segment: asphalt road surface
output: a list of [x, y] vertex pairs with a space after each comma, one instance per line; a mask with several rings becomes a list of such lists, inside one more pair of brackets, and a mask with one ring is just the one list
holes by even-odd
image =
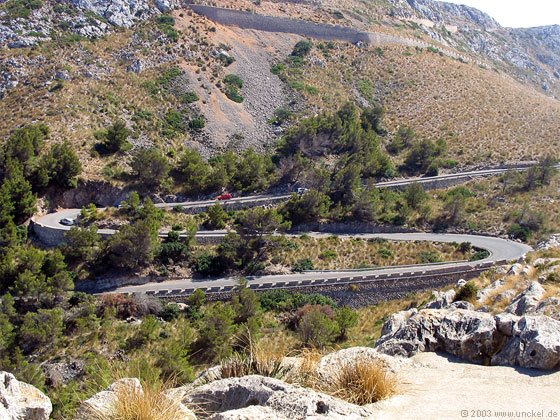
[[[493, 264], [500, 261], [516, 260], [532, 250], [529, 246], [516, 242], [499, 238], [481, 236], [454, 234], [414, 233], [388, 233], [384, 234], [356, 234], [351, 237], [367, 239], [380, 238], [395, 241], [470, 242], [473, 246], [489, 251], [490, 255], [486, 259], [473, 262], [452, 262], [434, 265], [430, 264], [411, 267], [390, 267], [360, 271], [361, 276], [421, 272], [429, 273], [441, 269], [457, 267], [473, 268], [482, 263], [489, 263]], [[238, 283], [236, 278], [221, 278], [209, 280], [181, 279], [135, 286], [127, 286], [116, 289], [115, 292], [140, 292], [177, 289], [233, 286]], [[418, 182], [431, 182], [438, 179], [444, 180], [451, 179], [470, 179], [476, 177], [497, 175], [510, 171], [526, 171], [527, 165], [514, 168], [473, 171], [427, 178], [413, 178], [384, 182], [375, 185], [380, 188], [403, 186]], [[262, 284], [309, 280], [333, 279], [356, 275], [356, 271], [324, 272], [298, 273], [286, 275], [278, 275], [249, 278], [251, 284]], [[35, 218], [35, 222], [44, 226], [60, 230], [70, 230], [71, 226], [61, 225], [60, 220], [64, 218], [77, 219], [81, 209], [65, 209], [56, 212]], [[161, 208], [172, 208], [178, 206], [186, 208], [203, 208], [216, 204], [218, 200], [190, 201], [179, 203], [160, 203], [155, 206]], [[249, 203], [253, 204], [273, 198], [278, 199], [289, 199], [290, 195], [259, 195], [235, 198], [227, 201], [231, 203]], [[220, 237], [226, 235], [226, 231], [199, 231], [197, 237], [214, 236]], [[106, 235], [114, 234], [115, 230], [105, 229], [100, 229], [98, 233]], [[311, 233], [312, 236], [320, 236], [323, 234]], [[348, 235], [338, 235], [343, 237]]]
[[[366, 239], [379, 238], [395, 241], [420, 241], [443, 242], [470, 242], [473, 246], [487, 250], [490, 254], [486, 259], [470, 262], [454, 262], [439, 264], [426, 264], [402, 267], [390, 267], [359, 271], [316, 272], [298, 273], [283, 275], [273, 275], [248, 278], [250, 284], [261, 284], [311, 280], [335, 279], [345, 277], [408, 273], [414, 272], [426, 274], [438, 270], [449, 268], [466, 266], [472, 268], [484, 263], [495, 263], [501, 261], [516, 260], [532, 250], [531, 246], [508, 240], [491, 237], [455, 234], [415, 233], [389, 233], [387, 234], [372, 234], [338, 235], [342, 237], [349, 237]], [[159, 283], [149, 283], [144, 285], [126, 286], [112, 290], [118, 293], [144, 293], [148, 291], [233, 286], [237, 284], [238, 278], [226, 278], [197, 280], [189, 279], [171, 280]], [[312, 233], [311, 236], [331, 236], [323, 234]]]

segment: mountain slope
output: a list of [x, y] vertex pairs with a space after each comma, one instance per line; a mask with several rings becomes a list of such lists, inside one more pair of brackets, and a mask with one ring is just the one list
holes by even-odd
[[[0, 4], [3, 30], [0, 45], [17, 47], [0, 50], [0, 112], [6, 116], [0, 127], [0, 137], [4, 138], [17, 127], [41, 120], [52, 128], [51, 142], [69, 140], [79, 152], [87, 179], [109, 178], [115, 181], [128, 166], [122, 157], [101, 157], [95, 153], [96, 132], [122, 118], [133, 133], [131, 141], [135, 148], [156, 145], [171, 157], [192, 146], [208, 156], [227, 149], [237, 150], [250, 147], [261, 150], [273, 144], [284, 130], [300, 118], [325, 110], [333, 110], [349, 99], [363, 105], [382, 104], [386, 111], [387, 144], [402, 125], [413, 128], [420, 138], [447, 139], [449, 146], [448, 157], [464, 167], [530, 159], [560, 152], [560, 102], [553, 97], [559, 89], [560, 28], [507, 29], [476, 9], [426, 0], [399, 0], [284, 2], [217, 1], [217, 5], [273, 16], [289, 17], [412, 38], [457, 51], [469, 58], [469, 64], [438, 53], [437, 48], [415, 48], [395, 45], [358, 47], [342, 42], [316, 42], [308, 56], [294, 65], [289, 55], [301, 36], [263, 32], [219, 25], [171, 2], [110, 2], [102, 1], [42, 2], [25, 17], [11, 18], [14, 0]], [[241, 103], [229, 99], [224, 79], [228, 74], [237, 74], [242, 78]], [[272, 124], [277, 114], [289, 109], [294, 114], [281, 124]], [[277, 63], [285, 67], [283, 71], [270, 72]], [[171, 18], [169, 14], [172, 7], [178, 7]]]

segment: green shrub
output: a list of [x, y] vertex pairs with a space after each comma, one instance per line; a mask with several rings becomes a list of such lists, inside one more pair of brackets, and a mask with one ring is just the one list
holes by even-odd
[[205, 119], [202, 115], [192, 119], [189, 123], [189, 127], [193, 130], [198, 131], [202, 130], [205, 126]]
[[234, 62], [235, 62], [235, 59], [232, 55], [222, 53], [218, 55], [218, 60], [220, 60], [224, 66], [224, 67], [228, 67], [230, 65]]
[[132, 133], [126, 126], [125, 122], [121, 120], [117, 120], [110, 127], [105, 130], [101, 130], [95, 133], [95, 137], [102, 142], [96, 144], [96, 149], [99, 153], [104, 154], [114, 153], [129, 150], [132, 146], [128, 140]]
[[168, 15], [162, 15], [157, 17], [157, 22], [160, 29], [164, 34], [167, 38], [174, 42], [178, 41], [180, 34], [173, 26], [175, 25], [175, 20], [172, 16]]
[[233, 74], [228, 74], [230, 75], [226, 75], [224, 79], [224, 83], [227, 85], [234, 86], [240, 89], [243, 87], [243, 81], [240, 76]]
[[314, 264], [312, 260], [308, 258], [304, 258], [306, 259], [301, 259], [297, 261], [296, 262], [291, 269], [295, 272], [300, 272], [304, 271], [313, 270], [315, 269]]
[[336, 310], [336, 321], [339, 327], [340, 333], [339, 339], [343, 340], [347, 338], [347, 334], [350, 329], [354, 327], [358, 324], [358, 313], [354, 310], [348, 307], [342, 307], [337, 309]]
[[525, 242], [529, 240], [532, 235], [532, 234], [531, 230], [527, 227], [522, 226], [517, 223], [513, 223], [508, 230], [508, 234], [511, 238], [516, 239], [518, 239]]
[[217, 267], [216, 260], [216, 256], [209, 252], [205, 251], [200, 254], [194, 259], [193, 264], [193, 269], [202, 275], [207, 276], [216, 275], [220, 274], [221, 270]]
[[43, 5], [43, 0], [9, 0], [5, 2], [3, 7], [6, 11], [9, 17], [13, 19], [20, 18], [28, 18], [33, 10], [40, 9]]
[[174, 132], [185, 132], [185, 121], [182, 113], [178, 111], [174, 110], [170, 110], [165, 117], [165, 122], [168, 129]]
[[304, 346], [308, 346], [321, 348], [332, 343], [340, 335], [340, 328], [335, 319], [335, 315], [331, 307], [319, 305], [307, 305], [296, 312], [296, 330]]
[[163, 14], [165, 15], [162, 15], [158, 16], [157, 21], [159, 24], [166, 25], [171, 25], [171, 26], [175, 25], [175, 19], [172, 17], [174, 16]]
[[393, 257], [394, 256], [394, 252], [391, 250], [387, 248], [380, 248], [378, 251], [378, 255], [383, 258], [385, 259], [389, 259]]
[[462, 301], [473, 302], [476, 300], [479, 289], [473, 282], [468, 282], [463, 286], [459, 289], [454, 299], [454, 302]]
[[488, 257], [489, 257], [490, 254], [487, 250], [479, 249], [471, 256], [470, 261], [477, 261], [482, 260]]
[[312, 41], [308, 40], [301, 40], [295, 45], [291, 54], [292, 57], [303, 57], [309, 54], [313, 46], [313, 45]]
[[337, 253], [335, 251], [331, 250], [325, 250], [319, 257], [320, 259], [327, 260], [331, 260], [336, 258], [337, 257]]
[[285, 72], [286, 68], [286, 65], [283, 63], [277, 63], [271, 67], [271, 73], [275, 75], [279, 75]]
[[260, 294], [260, 302], [261, 306], [264, 310], [283, 311], [292, 311], [309, 304], [312, 305], [327, 305], [334, 308], [337, 306], [335, 301], [333, 299], [321, 294], [306, 294], [288, 291], [286, 290], [270, 290]]
[[190, 91], [185, 94], [181, 98], [184, 103], [190, 104], [198, 101], [199, 100], [199, 96], [194, 91]]
[[545, 279], [545, 283], [547, 283], [560, 284], [560, 273], [556, 272], [552, 272], [548, 274]]
[[419, 257], [421, 262], [424, 263], [437, 263], [442, 261], [439, 253], [435, 251], [425, 251], [420, 253]]
[[213, 230], [217, 230], [224, 229], [227, 225], [229, 217], [223, 206], [219, 204], [215, 204], [206, 210], [206, 215], [207, 217], [203, 225], [206, 229]]
[[237, 103], [242, 103], [244, 100], [244, 98], [240, 93], [237, 87], [233, 86], [228, 86], [225, 93], [228, 98], [233, 101]]

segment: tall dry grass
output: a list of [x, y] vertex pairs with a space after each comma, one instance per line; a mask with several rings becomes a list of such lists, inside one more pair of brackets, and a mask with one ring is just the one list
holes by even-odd
[[117, 393], [117, 401], [111, 415], [102, 420], [172, 420], [183, 419], [185, 415], [180, 399], [169, 394], [160, 386], [145, 386], [142, 393], [137, 390], [132, 391], [122, 388]]
[[170, 420], [185, 419], [187, 414], [183, 405], [182, 406], [180, 395], [167, 392], [168, 388], [165, 384], [156, 382], [152, 383], [147, 383], [141, 388], [130, 386], [119, 386], [116, 392], [116, 397], [113, 403], [106, 412], [92, 412], [88, 413], [88, 418], [92, 420]]
[[289, 376], [294, 367], [284, 362], [287, 352], [287, 348], [282, 345], [271, 346], [268, 340], [255, 341], [253, 338], [249, 337], [248, 350], [246, 353], [237, 353], [221, 362], [221, 378], [240, 377], [250, 375], [259, 375], [284, 380], [286, 380]]
[[397, 392], [397, 377], [388, 371], [386, 367], [379, 361], [366, 358], [357, 358], [355, 360], [345, 363], [337, 370], [329, 384], [325, 387], [325, 392], [354, 404], [361, 405], [371, 404], [387, 398], [393, 395]]

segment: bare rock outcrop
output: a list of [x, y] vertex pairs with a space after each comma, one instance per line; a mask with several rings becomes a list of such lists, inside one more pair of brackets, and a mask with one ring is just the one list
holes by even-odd
[[492, 359], [492, 365], [518, 366], [526, 368], [543, 369], [553, 369], [560, 368], [560, 321], [544, 316], [523, 316], [513, 327], [512, 334], [513, 338], [509, 340], [503, 349], [496, 355]]
[[526, 314], [535, 312], [538, 306], [540, 301], [544, 296], [546, 294], [546, 290], [537, 282], [533, 282], [525, 291], [518, 295], [506, 309], [506, 313], [507, 312], [520, 316]]
[[494, 354], [501, 344], [501, 337], [496, 327], [496, 322], [491, 314], [461, 309], [439, 310], [425, 309], [411, 316], [403, 324], [401, 312], [392, 316], [383, 329], [382, 336], [377, 343], [377, 349], [383, 353], [410, 357], [420, 352], [444, 351], [466, 360], [481, 363], [486, 362]]
[[[200, 387], [186, 388], [183, 403], [190, 406], [200, 406], [205, 413], [213, 413], [215, 419], [237, 419], [254, 417], [244, 417], [247, 413], [244, 409], [250, 406], [258, 406], [258, 408], [252, 408], [250, 412], [257, 411], [262, 418], [267, 413], [269, 418], [288, 418], [292, 419], [325, 418], [335, 418], [356, 419], [371, 416], [371, 412], [367, 409], [309, 389], [286, 383], [277, 379], [269, 378], [255, 375], [238, 378], [231, 378], [219, 380]], [[265, 408], [264, 412], [261, 408]]]
[[431, 302], [426, 305], [426, 309], [440, 309], [449, 307], [453, 302], [457, 292], [453, 289], [445, 292], [441, 292], [435, 291], [433, 293], [435, 299]]
[[560, 368], [560, 321], [543, 315], [527, 316], [519, 316], [511, 311], [494, 316], [488, 313], [469, 310], [456, 310], [449, 308], [440, 310], [403, 311], [392, 316], [385, 325], [375, 350], [385, 354], [410, 357], [422, 352], [442, 351], [468, 361], [486, 364], [510, 366], [548, 370]]
[[536, 249], [539, 250], [547, 250], [556, 248], [560, 248], [560, 234], [553, 234], [555, 235], [551, 235], [548, 239], [537, 244]]
[[158, 12], [168, 12], [178, 6], [178, 1], [172, 0], [159, 0], [155, 1], [155, 9], [152, 5], [152, 3], [147, 0], [132, 1], [128, 0], [115, 0], [111, 1], [103, 0], [71, 0], [72, 4], [79, 8], [87, 10], [105, 18], [110, 23], [117, 26], [130, 27], [137, 21], [146, 19]]
[[50, 399], [38, 389], [33, 386], [23, 382], [18, 381], [12, 374], [5, 372], [0, 372], [0, 418], [7, 420], [48, 420], [52, 411], [52, 405]]

